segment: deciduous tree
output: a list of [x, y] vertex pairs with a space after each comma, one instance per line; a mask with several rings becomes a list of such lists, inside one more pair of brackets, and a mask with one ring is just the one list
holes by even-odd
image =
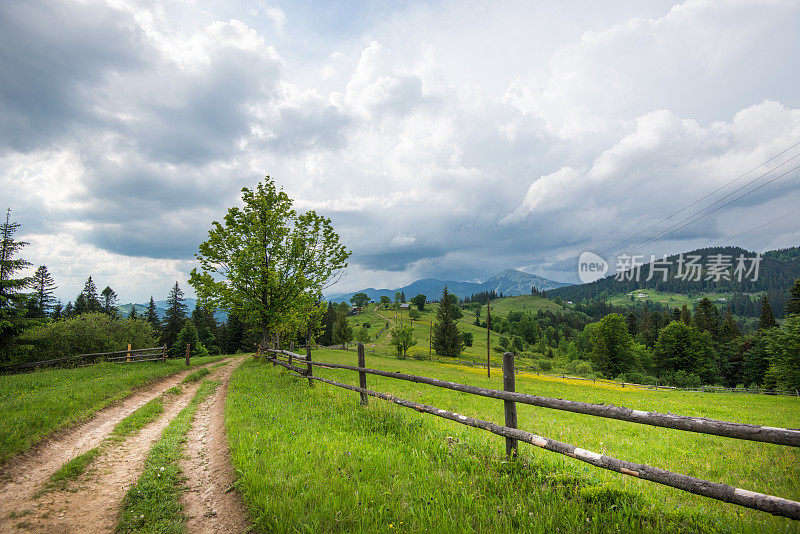
[[288, 322], [296, 322], [298, 316], [307, 316], [321, 293], [347, 264], [350, 253], [341, 243], [329, 219], [313, 212], [299, 213], [292, 207], [293, 202], [286, 193], [277, 189], [272, 179], [268, 176], [253, 189], [242, 188], [243, 207], [230, 207], [222, 223], [214, 221], [207, 240], [199, 246], [197, 257], [200, 267], [192, 271], [190, 281], [203, 305], [240, 313], [245, 321], [260, 330], [262, 339]]

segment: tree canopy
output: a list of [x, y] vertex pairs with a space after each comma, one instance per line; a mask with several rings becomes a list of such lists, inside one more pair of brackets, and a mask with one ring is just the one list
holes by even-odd
[[292, 207], [293, 202], [285, 192], [277, 189], [273, 180], [268, 176], [253, 189], [242, 188], [243, 207], [231, 207], [221, 222], [213, 222], [206, 241], [200, 244], [197, 259], [201, 267], [192, 270], [189, 282], [204, 305], [237, 312], [249, 324], [260, 329], [264, 338], [268, 332], [280, 330], [286, 325], [308, 317], [316, 300], [346, 265], [350, 252], [340, 242], [330, 220], [311, 211], [299, 213]]

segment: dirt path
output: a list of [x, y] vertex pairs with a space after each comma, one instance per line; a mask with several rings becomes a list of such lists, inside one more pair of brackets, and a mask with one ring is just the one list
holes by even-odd
[[187, 519], [187, 532], [243, 533], [250, 526], [246, 509], [237, 492], [231, 489], [236, 477], [230, 462], [229, 451], [224, 422], [224, 409], [229, 380], [233, 371], [244, 360], [240, 360], [221, 369], [221, 373], [218, 377], [222, 382], [214, 394], [200, 405], [188, 437], [184, 458], [181, 462], [181, 468], [187, 479], [186, 484], [187, 490], [181, 497]]
[[[32, 452], [13, 460], [4, 468], [3, 479], [0, 483], [0, 531], [5, 532], [15, 527], [18, 523], [33, 522], [32, 518], [39, 515], [40, 505], [53, 498], [53, 494], [44, 495], [39, 503], [33, 499], [34, 494], [41, 489], [51, 475], [69, 460], [99, 445], [105, 437], [109, 435], [117, 423], [143, 405], [179, 383], [192, 370], [186, 370], [156, 382], [135, 392], [120, 402], [98, 412], [88, 421], [70, 430], [62, 432], [55, 438], [38, 447]], [[179, 399], [172, 403], [158, 421], [151, 423], [136, 436], [114, 448], [119, 449], [135, 443], [140, 447], [146, 447], [139, 439], [147, 440], [147, 435], [175, 408], [191, 397], [185, 391]], [[95, 460], [95, 466], [103, 466], [102, 455]], [[121, 491], [122, 483], [111, 489], [117, 494]], [[85, 508], [80, 514], [88, 514], [93, 511]], [[72, 500], [69, 493], [63, 500]], [[86, 531], [99, 531], [96, 527]], [[148, 452], [148, 446], [142, 452]]]
[[35, 501], [35, 510], [23, 520], [27, 527], [17, 531], [29, 531], [55, 533], [81, 533], [112, 532], [117, 524], [121, 502], [129, 488], [135, 483], [144, 466], [144, 462], [153, 444], [157, 441], [168, 424], [191, 400], [199, 386], [199, 381], [185, 388], [182, 394], [167, 406], [161, 416], [121, 444], [105, 447], [86, 472], [66, 490], [47, 493]]

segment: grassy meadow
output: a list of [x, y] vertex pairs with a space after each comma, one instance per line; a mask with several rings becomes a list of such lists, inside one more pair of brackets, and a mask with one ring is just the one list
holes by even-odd
[[[310, 389], [306, 380], [267, 363], [248, 361], [234, 373], [226, 406], [226, 423], [234, 465], [240, 476], [239, 485], [257, 528], [269, 532], [448, 531], [546, 532], [671, 531], [746, 532], [800, 532], [800, 524], [604, 470], [521, 443], [519, 461], [506, 462], [503, 438], [371, 398], [368, 408], [357, 405], [359, 395], [318, 382]], [[518, 404], [520, 428], [603, 454], [800, 501], [800, 451], [793, 448], [657, 428]], [[800, 398], [652, 391], [519, 373], [517, 390], [541, 395], [790, 428], [800, 427]], [[368, 375], [368, 388], [464, 414], [503, 423], [503, 402], [432, 387]], [[367, 354], [367, 366], [496, 388], [501, 388], [500, 372], [487, 379], [482, 369], [424, 361], [403, 360]], [[354, 364], [355, 353], [321, 349], [313, 354], [320, 360]], [[356, 373], [315, 368], [315, 374], [357, 385]]]
[[[185, 363], [183, 359], [160, 362], [143, 362], [127, 364], [103, 363], [83, 367], [37, 371], [25, 374], [0, 376], [0, 464], [4, 463], [11, 455], [28, 450], [38, 442], [57, 430], [84, 420], [97, 411], [112, 403], [129, 395], [135, 388], [185, 369]], [[197, 366], [220, 360], [221, 355], [191, 359], [191, 366]]]

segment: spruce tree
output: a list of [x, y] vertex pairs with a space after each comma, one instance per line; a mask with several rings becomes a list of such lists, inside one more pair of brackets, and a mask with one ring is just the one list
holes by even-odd
[[322, 320], [322, 331], [317, 341], [321, 346], [330, 346], [334, 344], [333, 335], [334, 324], [336, 323], [337, 314], [332, 302], [329, 302], [325, 313]]
[[731, 307], [729, 306], [723, 321], [721, 329], [721, 337], [722, 341], [727, 342], [731, 341], [736, 338], [741, 336], [741, 332], [733, 317]]
[[685, 303], [681, 309], [680, 316], [680, 320], [687, 326], [692, 326], [693, 324], [692, 315], [688, 308], [688, 307]]
[[439, 355], [453, 357], [458, 357], [463, 349], [463, 338], [455, 323], [454, 317], [453, 302], [447, 289], [446, 285], [443, 290], [442, 297], [437, 312], [436, 322], [433, 327], [433, 338], [432, 343], [434, 351]]
[[63, 317], [66, 318], [70, 318], [74, 316], [75, 315], [74, 311], [74, 307], [71, 301], [69, 301], [67, 305], [65, 307], [63, 311]]
[[759, 321], [759, 330], [764, 330], [778, 326], [778, 324], [771, 309], [768, 296], [765, 294], [762, 299], [761, 305], [761, 309]]
[[53, 293], [56, 287], [55, 283], [46, 266], [39, 266], [31, 280], [31, 286], [34, 291], [33, 296], [35, 304], [35, 316], [40, 318], [49, 315], [53, 307], [55, 300]]
[[64, 313], [63, 306], [60, 300], [58, 300], [54, 306], [51, 315], [52, 319], [57, 321], [61, 319]]
[[333, 343], [337, 344], [341, 343], [343, 348], [345, 348], [347, 343], [353, 339], [353, 329], [349, 324], [346, 313], [337, 313], [336, 321], [333, 326]]
[[139, 318], [139, 316], [136, 311], [135, 305], [133, 303], [130, 310], [130, 311], [128, 315], [128, 319], [135, 320]]
[[208, 352], [199, 339], [194, 323], [190, 320], [186, 320], [185, 324], [176, 337], [176, 340], [171, 347], [169, 356], [172, 358], [180, 358], [185, 357], [187, 346], [189, 344], [190, 357], [208, 356]]
[[218, 326], [213, 314], [198, 302], [191, 315], [191, 319], [195, 326], [199, 340], [206, 348], [210, 353], [215, 354], [219, 353], [219, 348], [217, 345], [217, 334]]
[[89, 276], [82, 291], [76, 298], [74, 306], [74, 315], [79, 315], [89, 313], [99, 312], [103, 309], [99, 299], [96, 286], [91, 276]]
[[101, 311], [106, 314], [113, 317], [117, 315], [117, 300], [118, 298], [116, 293], [110, 286], [106, 286], [101, 293]]
[[786, 305], [785, 310], [786, 315], [796, 314], [800, 314], [800, 279], [796, 279], [790, 291], [790, 298]]
[[152, 325], [156, 332], [160, 332], [161, 328], [161, 323], [153, 297], [151, 295], [147, 310], [144, 316], [145, 320]]
[[227, 321], [221, 334], [222, 343], [221, 349], [226, 354], [233, 354], [247, 348], [243, 347], [245, 336], [245, 326], [237, 313], [229, 313]]
[[14, 240], [13, 236], [20, 225], [10, 220], [10, 207], [7, 211], [6, 219], [0, 230], [2, 241], [0, 245], [0, 350], [2, 350], [18, 331], [29, 322], [24, 319], [25, 311], [24, 307], [28, 296], [21, 292], [30, 284], [30, 278], [26, 277], [14, 278], [15, 273], [29, 266], [29, 262], [19, 258], [15, 259], [16, 253], [28, 243]]
[[187, 307], [184, 302], [183, 293], [177, 281], [171, 290], [167, 299], [167, 304], [162, 335], [162, 342], [169, 347], [173, 346], [177, 339], [178, 335], [185, 325], [187, 318]]

